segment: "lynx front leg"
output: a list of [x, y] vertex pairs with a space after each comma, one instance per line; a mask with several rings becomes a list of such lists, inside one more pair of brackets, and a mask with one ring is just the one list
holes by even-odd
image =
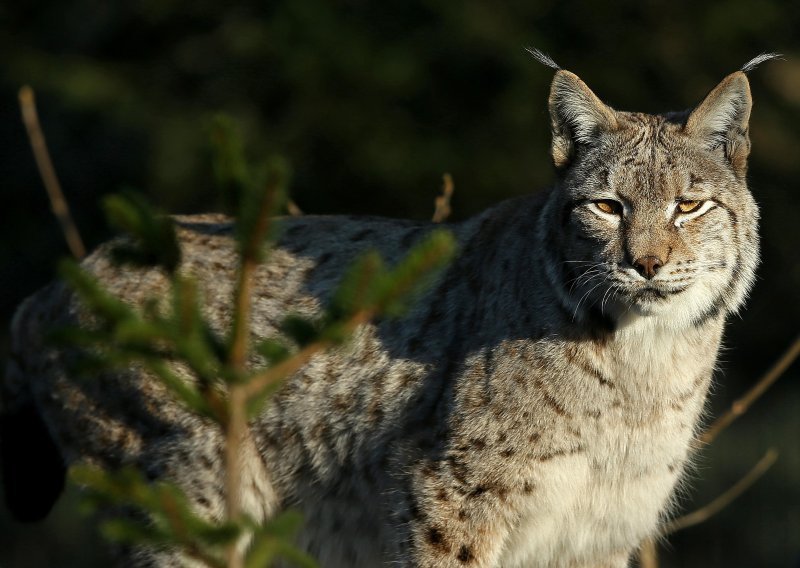
[[498, 565], [504, 543], [509, 533], [510, 520], [513, 516], [510, 488], [500, 483], [484, 481], [472, 483], [468, 476], [461, 476], [453, 462], [438, 463], [438, 469], [428, 463], [418, 470], [410, 497], [411, 501], [410, 510], [412, 519], [409, 524], [410, 554], [405, 565], [416, 568], [492, 568]]
[[502, 542], [506, 531], [501, 527], [493, 526], [488, 520], [467, 522], [448, 515], [444, 516], [434, 514], [421, 521], [413, 522], [411, 527], [412, 547], [412, 554], [406, 566], [417, 568], [492, 568], [497, 566]]

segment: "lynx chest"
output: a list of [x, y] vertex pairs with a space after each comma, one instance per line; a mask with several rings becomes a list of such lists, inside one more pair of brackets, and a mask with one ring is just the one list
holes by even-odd
[[[626, 552], [654, 530], [680, 476], [705, 398], [718, 343], [708, 344], [666, 332], [633, 329], [619, 334], [618, 342], [599, 349], [573, 351], [568, 364], [554, 364], [555, 372], [542, 384], [550, 397], [565, 410], [547, 443], [555, 447], [552, 458], [530, 464], [529, 473], [537, 488], [522, 506], [518, 522], [505, 546], [501, 566], [577, 566], [620, 554], [623, 567]], [[558, 446], [571, 439], [570, 446]], [[558, 449], [571, 447], [572, 451]]]

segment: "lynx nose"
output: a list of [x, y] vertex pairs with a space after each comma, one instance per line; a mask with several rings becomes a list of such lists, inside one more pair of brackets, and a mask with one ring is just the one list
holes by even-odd
[[648, 279], [652, 279], [663, 265], [663, 261], [656, 256], [645, 256], [635, 260], [633, 263], [634, 268], [643, 276]]

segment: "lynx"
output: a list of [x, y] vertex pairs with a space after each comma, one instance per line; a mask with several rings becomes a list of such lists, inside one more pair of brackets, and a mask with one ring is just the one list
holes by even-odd
[[[244, 507], [253, 518], [265, 519], [290, 506], [301, 510], [306, 521], [296, 541], [325, 567], [624, 567], [642, 541], [658, 533], [690, 457], [727, 317], [740, 308], [752, 284], [759, 257], [758, 210], [746, 184], [751, 96], [746, 74], [763, 56], [722, 80], [693, 111], [655, 115], [618, 111], [605, 104], [575, 74], [556, 67], [549, 98], [555, 185], [545, 192], [504, 202], [466, 221], [449, 225], [459, 244], [459, 255], [405, 316], [362, 325], [348, 344], [316, 356], [286, 382], [262, 414], [251, 423], [252, 442], [243, 457], [246, 476]], [[13, 321], [13, 353], [2, 391], [4, 465], [8, 498], [21, 514], [44, 514], [59, 493], [65, 464], [89, 462], [109, 469], [132, 463], [153, 479], [171, 479], [183, 486], [197, 510], [211, 518], [223, 517], [221, 439], [214, 429], [170, 399], [157, 381], [134, 368], [79, 382], [66, 372], [75, 352], [53, 347], [43, 339], [52, 326], [81, 321], [82, 309], [65, 285], [56, 282], [25, 301]], [[252, 332], [255, 337], [275, 337], [282, 316], [290, 311], [312, 316], [327, 302], [344, 268], [368, 247], [392, 262], [435, 227], [430, 223], [372, 218], [309, 216], [287, 219], [276, 249], [257, 274]], [[206, 315], [221, 332], [228, 324], [236, 258], [229, 220], [219, 215], [176, 216], [183, 253], [182, 269], [204, 282]], [[167, 279], [158, 271], [116, 267], [103, 245], [83, 263], [115, 294], [134, 305], [166, 291]], [[120, 560], [131, 566], [181, 566], [178, 553], [139, 550]]]

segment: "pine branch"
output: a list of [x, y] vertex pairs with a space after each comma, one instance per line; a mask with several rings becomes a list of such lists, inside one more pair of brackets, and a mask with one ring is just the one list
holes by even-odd
[[[387, 269], [377, 253], [367, 253], [346, 273], [325, 312], [315, 320], [289, 314], [281, 326], [286, 338], [266, 338], [254, 349], [266, 359], [268, 367], [249, 372], [253, 278], [270, 248], [272, 219], [284, 194], [288, 169], [277, 160], [254, 178], [229, 125], [222, 120], [215, 135], [218, 151], [215, 167], [219, 182], [230, 191], [237, 206], [235, 237], [239, 261], [232, 303], [232, 320], [227, 342], [219, 339], [202, 313], [198, 283], [190, 276], [179, 273], [180, 251], [172, 221], [135, 196], [108, 197], [105, 210], [115, 226], [132, 236], [111, 252], [117, 260], [138, 265], [162, 267], [171, 278], [171, 301], [165, 310], [163, 298], [149, 298], [138, 310], [107, 291], [97, 279], [73, 262], [63, 264], [62, 275], [95, 318], [96, 326], [63, 332], [61, 337], [87, 353], [87, 362], [96, 367], [137, 364], [157, 378], [188, 410], [213, 420], [223, 431], [224, 447], [225, 518], [223, 522], [206, 522], [190, 512], [189, 501], [177, 486], [156, 484], [153, 488], [133, 474], [122, 472], [119, 479], [107, 472], [95, 473], [93, 498], [98, 502], [111, 501], [140, 509], [149, 515], [149, 525], [119, 518], [106, 526], [106, 534], [116, 539], [178, 547], [186, 556], [212, 567], [240, 568], [277, 555], [304, 566], [313, 566], [313, 560], [290, 545], [291, 519], [280, 516], [261, 526], [248, 518], [242, 507], [243, 474], [242, 462], [246, 449], [255, 451], [247, 421], [284, 380], [302, 368], [315, 354], [341, 344], [359, 327], [379, 315], [398, 316], [410, 301], [454, 255], [456, 241], [447, 231], [435, 230], [412, 250], [395, 268]], [[243, 535], [254, 536], [255, 556], [246, 555]], [[197, 381], [188, 381], [175, 371], [174, 363], [183, 364]], [[291, 352], [292, 340], [297, 351]]]
[[[241, 501], [242, 484], [241, 457], [243, 444], [248, 436], [247, 411], [247, 395], [243, 385], [238, 384], [245, 372], [249, 347], [252, 278], [257, 267], [264, 257], [263, 248], [271, 226], [271, 220], [281, 191], [285, 182], [285, 169], [280, 166], [273, 166], [268, 173], [267, 185], [264, 189], [254, 188], [244, 188], [252, 195], [242, 195], [241, 208], [247, 207], [254, 196], [258, 206], [254, 217], [248, 225], [236, 232], [240, 235], [240, 262], [234, 299], [233, 327], [228, 358], [228, 364], [236, 380], [229, 385], [228, 404], [228, 419], [223, 425], [226, 443], [225, 452], [226, 517], [229, 522], [240, 522], [242, 510]], [[244, 564], [244, 554], [238, 542], [234, 541], [227, 547], [228, 568], [242, 568]], [[248, 212], [242, 210], [236, 224], [244, 224], [243, 220]]]

